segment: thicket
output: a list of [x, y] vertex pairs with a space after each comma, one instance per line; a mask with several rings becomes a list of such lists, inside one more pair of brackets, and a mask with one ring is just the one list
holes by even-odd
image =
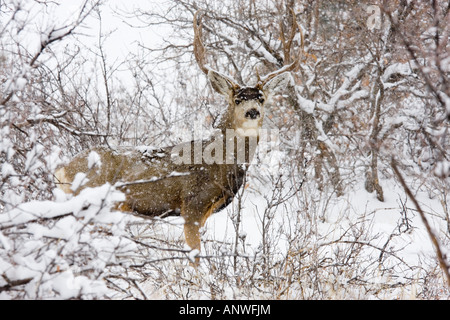
[[[89, 0], [82, 2], [70, 21], [59, 22], [54, 14], [59, 2], [9, 0], [0, 4], [0, 297], [14, 299], [55, 298], [262, 298], [266, 299], [407, 298], [433, 299], [449, 297], [448, 250], [450, 239], [449, 188], [450, 164], [449, 129], [450, 113], [449, 52], [450, 8], [448, 1], [305, 1], [190, 1], [172, 0], [161, 6], [144, 5], [127, 11], [118, 10], [114, 13], [137, 28], [165, 31], [164, 42], [157, 46], [142, 45], [122, 61], [109, 61], [105, 46], [110, 36], [101, 32], [106, 3]], [[268, 105], [265, 127], [279, 129], [279, 144], [270, 155], [275, 162], [256, 160], [248, 173], [247, 184], [221, 217], [229, 220], [228, 236], [215, 236], [207, 223], [199, 269], [190, 267], [190, 250], [182, 243], [180, 219], [152, 220], [112, 211], [113, 203], [124, 196], [108, 185], [69, 198], [55, 187], [53, 174], [56, 166], [80, 151], [96, 145], [164, 146], [182, 142], [199, 122], [205, 135], [211, 132], [215, 120], [226, 107], [226, 102], [212, 91], [195, 61], [192, 51], [192, 16], [200, 9], [203, 15], [203, 36], [211, 67], [231, 76], [242, 84], [254, 83], [257, 76], [279, 69], [285, 61], [280, 31], [290, 29], [293, 10], [302, 33], [295, 36], [293, 44], [302, 60], [294, 75], [295, 83]], [[431, 223], [436, 247], [443, 253], [441, 257], [413, 252], [416, 259], [410, 260], [404, 251], [422, 234], [422, 241], [431, 241], [419, 218], [423, 215]], [[84, 31], [93, 24], [101, 28], [95, 47], [83, 45]], [[379, 211], [391, 213], [391, 233], [379, 228]], [[257, 237], [245, 231], [242, 221], [247, 216], [254, 217]], [[373, 195], [370, 206], [355, 199], [362, 189]], [[411, 199], [418, 200], [422, 207], [418, 209]], [[404, 194], [407, 187], [411, 192], [409, 198]]]

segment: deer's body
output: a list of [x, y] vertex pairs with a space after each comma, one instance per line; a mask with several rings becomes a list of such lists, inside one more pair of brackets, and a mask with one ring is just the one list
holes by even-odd
[[[289, 72], [297, 66], [297, 60], [278, 71], [268, 75], [263, 79], [258, 78], [258, 83], [253, 87], [244, 87], [237, 84], [234, 80], [207, 67], [205, 63], [205, 50], [201, 41], [201, 25], [197, 22], [197, 13], [194, 17], [194, 53], [200, 68], [208, 77], [213, 89], [227, 99], [228, 106], [217, 129], [219, 133], [209, 140], [188, 142], [183, 146], [168, 147], [155, 150], [147, 147], [109, 149], [105, 147], [100, 147], [81, 153], [68, 164], [58, 169], [55, 174], [57, 182], [64, 191], [76, 193], [84, 188], [98, 186], [109, 183], [125, 193], [127, 199], [119, 205], [119, 209], [151, 216], [181, 215], [185, 221], [184, 231], [187, 244], [193, 249], [200, 249], [200, 229], [210, 215], [229, 204], [243, 183], [246, 171], [255, 151], [264, 115], [264, 104], [277, 90], [286, 86], [292, 80]], [[296, 23], [294, 18], [294, 29], [288, 42], [284, 42], [283, 46], [290, 48], [295, 33]], [[181, 149], [183, 153], [184, 162], [179, 159]]]
[[[223, 164], [194, 163], [194, 152], [198, 147], [194, 144], [201, 143], [203, 151], [217, 141], [213, 139], [209, 140], [188, 142], [191, 146], [185, 149], [191, 151], [192, 164], [176, 164], [174, 158], [173, 147], [155, 149], [143, 147], [110, 149], [105, 147], [99, 147], [82, 152], [68, 164], [57, 171], [55, 175], [62, 189], [68, 193], [77, 193], [87, 187], [94, 187], [109, 183], [125, 193], [126, 199], [118, 208], [124, 211], [133, 211], [143, 215], [163, 217], [173, 215], [181, 215], [185, 220], [185, 235], [188, 245], [194, 248], [199, 248], [200, 244], [199, 229], [210, 215], [229, 204], [243, 183], [246, 170], [251, 159], [251, 145], [248, 141], [254, 137], [241, 137], [245, 140], [246, 163], [235, 162], [227, 164], [224, 157]], [[75, 190], [71, 189], [72, 183], [78, 173], [85, 173]], [[237, 161], [237, 140], [231, 153]], [[224, 156], [228, 154], [225, 139], [223, 139]], [[98, 160], [94, 163], [89, 163], [90, 156]], [[238, 135], [235, 139], [242, 139]]]

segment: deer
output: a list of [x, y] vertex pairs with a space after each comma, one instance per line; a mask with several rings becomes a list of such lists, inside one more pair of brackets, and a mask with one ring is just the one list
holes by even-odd
[[[292, 82], [292, 71], [296, 69], [300, 59], [291, 59], [290, 47], [298, 26], [293, 12], [293, 26], [287, 41], [283, 31], [281, 35], [285, 57], [284, 66], [261, 78], [257, 73], [257, 83], [253, 86], [240, 85], [232, 77], [223, 74], [209, 67], [206, 62], [207, 52], [202, 42], [202, 23], [200, 13], [196, 12], [193, 17], [194, 39], [193, 43], [195, 59], [200, 69], [207, 77], [212, 88], [227, 100], [228, 105], [215, 129], [220, 133], [213, 138], [197, 141], [188, 141], [181, 145], [161, 148], [143, 147], [120, 147], [114, 148], [99, 146], [82, 152], [55, 171], [56, 184], [66, 193], [78, 194], [83, 188], [100, 186], [109, 183], [125, 194], [125, 200], [116, 205], [119, 210], [152, 217], [181, 216], [184, 220], [184, 236], [186, 244], [193, 250], [201, 250], [201, 236], [200, 231], [209, 217], [229, 205], [242, 186], [257, 145], [264, 116], [264, 108], [267, 102], [272, 96]], [[196, 150], [211, 155], [199, 161]], [[80, 174], [84, 183], [74, 183], [74, 180], [80, 180]], [[178, 156], [181, 149], [183, 157]]]

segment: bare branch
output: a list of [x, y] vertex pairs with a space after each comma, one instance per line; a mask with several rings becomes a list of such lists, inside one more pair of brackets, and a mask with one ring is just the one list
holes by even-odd
[[418, 202], [416, 198], [411, 191], [407, 185], [400, 171], [394, 158], [391, 158], [391, 166], [409, 198], [411, 199], [420, 215], [423, 223], [434, 247], [438, 258], [439, 264], [446, 278], [449, 289], [450, 287], [450, 266], [447, 264], [446, 257], [443, 253], [440, 246], [439, 241], [436, 236], [429, 223], [424, 212]]

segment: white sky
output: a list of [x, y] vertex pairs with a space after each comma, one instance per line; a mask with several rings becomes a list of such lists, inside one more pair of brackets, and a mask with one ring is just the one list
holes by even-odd
[[[107, 0], [101, 7], [101, 26], [103, 35], [108, 35], [106, 41], [103, 42], [103, 49], [109, 66], [116, 66], [121, 62], [126, 61], [130, 54], [136, 54], [140, 51], [139, 43], [148, 47], [156, 48], [162, 42], [163, 36], [166, 33], [162, 27], [153, 26], [142, 28], [136, 28], [130, 24], [142, 26], [142, 22], [137, 21], [132, 14], [125, 13], [132, 13], [134, 8], [139, 8], [142, 10], [160, 8], [165, 5], [163, 1], [121, 0]], [[35, 35], [25, 40], [26, 47], [33, 53], [39, 46], [39, 37], [36, 36], [36, 32], [41, 32], [47, 28], [63, 26], [67, 25], [76, 19], [84, 0], [72, 0], [68, 1], [62, 0], [60, 5], [48, 5], [45, 17], [36, 19]], [[78, 27], [76, 30], [79, 43], [98, 52], [100, 21], [97, 13], [94, 13], [84, 21], [82, 28]], [[52, 44], [52, 50], [58, 51], [63, 49], [65, 45], [75, 43], [72, 36], [65, 41]], [[125, 84], [130, 81], [124, 77], [131, 77], [131, 74], [123, 74], [121, 81]], [[116, 12], [123, 13], [122, 17]], [[37, 6], [39, 9], [43, 6]]]
[[[134, 28], [128, 24], [135, 22], [131, 17], [127, 17], [127, 24], [123, 20], [124, 18], [115, 13], [118, 11], [132, 12], [133, 8], [139, 7], [144, 9], [153, 5], [152, 1], [132, 0], [108, 0], [101, 6], [102, 30], [103, 34], [110, 34], [105, 44], [105, 51], [108, 55], [110, 59], [123, 58], [138, 48], [136, 41], [143, 43], [158, 41], [157, 35], [159, 32], [153, 28]], [[73, 0], [62, 3], [55, 13], [59, 23], [63, 23], [72, 19], [75, 12], [77, 12], [84, 0]], [[100, 24], [98, 19], [91, 17], [86, 21], [87, 29], [83, 29], [83, 32], [92, 37], [83, 37], [79, 39], [88, 45], [91, 40], [93, 45], [97, 45]]]

